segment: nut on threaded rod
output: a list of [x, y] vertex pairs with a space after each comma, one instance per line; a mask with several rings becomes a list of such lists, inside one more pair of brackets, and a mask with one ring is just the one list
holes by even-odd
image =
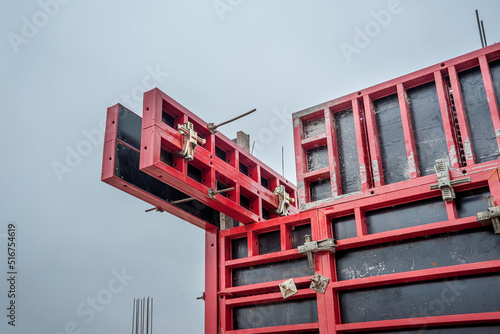
[[241, 115], [240, 115], [229, 120], [221, 123], [217, 125], [214, 125], [214, 123], [208, 123], [207, 125], [207, 129], [213, 134], [217, 132], [217, 128], [221, 126], [229, 123], [239, 119], [248, 115], [256, 111], [255, 107], [254, 109]]

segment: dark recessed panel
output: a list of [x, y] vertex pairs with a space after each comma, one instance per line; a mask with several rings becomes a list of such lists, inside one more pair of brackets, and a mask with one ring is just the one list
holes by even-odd
[[409, 227], [444, 221], [448, 220], [447, 214], [444, 202], [441, 197], [438, 197], [429, 199], [370, 211], [365, 212], [368, 232], [369, 234], [376, 233]]
[[[118, 141], [117, 140], [115, 156], [115, 176], [165, 201], [169, 202], [190, 197], [176, 189], [169, 186], [149, 175], [139, 170], [140, 153], [136, 150]], [[219, 212], [196, 200], [188, 202], [175, 205], [176, 206], [214, 225], [220, 227]]]
[[312, 202], [332, 197], [331, 186], [330, 179], [325, 179], [323, 180], [315, 181], [310, 183], [310, 192], [311, 202]]
[[216, 146], [215, 147], [215, 153], [216, 157], [217, 157], [225, 162], [226, 162], [226, 152], [222, 149]]
[[173, 116], [164, 111], [162, 111], [162, 122], [173, 128], [174, 128], [175, 124], [175, 120]]
[[468, 125], [476, 161], [478, 163], [494, 160], [500, 156], [497, 141], [487, 100], [481, 72], [479, 66], [459, 73], [459, 78], [462, 94], [464, 106], [466, 112]]
[[265, 327], [290, 325], [299, 324], [314, 323], [318, 322], [317, 304], [316, 299], [301, 299], [283, 302], [260, 304], [237, 307], [233, 308], [233, 322], [235, 331], [236, 330]]
[[237, 259], [244, 258], [248, 256], [248, 251], [247, 238], [245, 237], [243, 238], [234, 239], [231, 241], [232, 259]]
[[414, 137], [416, 145], [419, 167], [421, 176], [435, 174], [434, 165], [436, 159], [444, 158], [449, 164], [448, 150], [443, 125], [435, 81], [406, 90], [409, 97]]
[[389, 184], [409, 179], [409, 173], [405, 141], [397, 93], [380, 99], [373, 101], [375, 109], [376, 118], [379, 140], [385, 183]]
[[304, 224], [306, 225], [301, 225], [293, 227], [292, 228], [291, 232], [292, 242], [292, 248], [297, 248], [299, 245], [303, 245], [305, 241], [305, 238], [304, 238], [306, 234], [310, 236], [311, 236], [311, 225], [309, 224]]
[[468, 230], [388, 243], [372, 246], [335, 252], [338, 280], [346, 280], [404, 272], [440, 267], [495, 260], [500, 259], [500, 242], [497, 235], [492, 232], [490, 227]]
[[497, 102], [497, 105], [500, 106], [500, 59], [494, 61], [489, 63], [490, 70], [493, 83]]
[[312, 171], [324, 168], [329, 166], [327, 145], [326, 147], [326, 145], [307, 150], [308, 171]]
[[350, 291], [341, 291], [339, 295], [341, 314], [343, 323], [348, 323], [409, 318], [488, 312], [497, 312], [500, 308], [500, 291], [498, 287], [500, 283], [500, 276], [496, 274], [477, 277], [462, 277], [455, 279], [415, 283]]
[[325, 123], [325, 119], [322, 117], [317, 119], [305, 122], [304, 123], [304, 136], [305, 138], [309, 138], [314, 137], [318, 135], [323, 134], [326, 132]]
[[361, 190], [361, 185], [359, 169], [359, 164], [354, 122], [354, 117], [352, 109], [348, 109], [340, 112], [335, 113], [335, 123], [340, 173], [341, 174], [342, 194], [352, 193]]
[[141, 139], [142, 118], [132, 112], [123, 106], [119, 105], [119, 109], [117, 131], [117, 139], [118, 139], [140, 151]]
[[276, 231], [268, 232], [259, 234], [258, 236], [259, 250], [259, 254], [266, 254], [281, 251], [280, 230]]
[[460, 218], [472, 216], [475, 216], [477, 212], [486, 211], [488, 207], [486, 196], [490, 195], [489, 188], [480, 188], [477, 189], [461, 192], [456, 193], [456, 197], [455, 201], [457, 210], [458, 217]]
[[271, 263], [242, 268], [233, 269], [233, 286], [240, 286], [287, 279], [297, 277], [302, 277], [310, 275], [314, 275], [314, 269], [310, 269], [308, 263], [306, 256], [297, 259]]
[[354, 214], [349, 216], [340, 217], [336, 218], [333, 218], [332, 221], [334, 235], [334, 239], [338, 240], [356, 237], [357, 235], [355, 220]]

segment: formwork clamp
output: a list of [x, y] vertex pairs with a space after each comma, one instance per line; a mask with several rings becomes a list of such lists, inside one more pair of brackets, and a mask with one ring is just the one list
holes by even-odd
[[493, 225], [494, 230], [495, 234], [500, 234], [500, 206], [495, 206], [494, 200], [493, 196], [486, 196], [488, 203], [488, 209], [485, 211], [476, 213], [476, 217], [477, 221], [478, 221], [484, 225]]
[[198, 142], [202, 145], [206, 144], [206, 140], [200, 137], [194, 129], [193, 124], [188, 121], [183, 124], [178, 124], [178, 129], [177, 127], [178, 132], [182, 134], [184, 138], [182, 150], [178, 154], [184, 157], [185, 161], [192, 161], [194, 158], [194, 152]]
[[273, 192], [273, 194], [278, 196], [279, 204], [278, 202], [278, 207], [275, 212], [281, 216], [287, 216], [288, 214], [289, 207], [290, 203], [294, 203], [295, 200], [287, 193], [285, 188], [284, 185], [278, 185]]
[[312, 270], [314, 267], [314, 260], [313, 253], [324, 251], [329, 251], [334, 254], [337, 246], [337, 243], [335, 239], [331, 238], [315, 241], [311, 241], [311, 236], [306, 234], [304, 237], [305, 241], [304, 245], [300, 245], [297, 249], [299, 254], [307, 254], [309, 266]]
[[440, 189], [441, 191], [443, 200], [447, 202], [453, 201], [455, 198], [455, 193], [452, 186], [454, 186], [471, 182], [471, 178], [469, 177], [451, 180], [450, 177], [450, 171], [444, 159], [436, 159], [434, 167], [438, 178], [438, 183], [430, 186], [430, 189], [433, 190]]

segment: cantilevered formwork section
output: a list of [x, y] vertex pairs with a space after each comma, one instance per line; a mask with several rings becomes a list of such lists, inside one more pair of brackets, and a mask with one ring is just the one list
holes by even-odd
[[[193, 197], [198, 201], [227, 215], [244, 224], [266, 220], [278, 216], [275, 212], [279, 204], [278, 196], [272, 192], [279, 186], [284, 186], [285, 190], [294, 201], [290, 204], [289, 215], [298, 212], [296, 197], [296, 188], [293, 184], [219, 132], [211, 133], [208, 128], [208, 124], [167, 95], [156, 88], [144, 94], [140, 163], [140, 169], [159, 181], [174, 187]], [[178, 127], [188, 123], [192, 125], [194, 130], [202, 141], [197, 141], [192, 161], [179, 154], [186, 139], [180, 132]], [[232, 189], [212, 198], [209, 194], [209, 188], [216, 190]]]
[[[414, 333], [424, 331], [430, 333], [494, 333], [500, 330], [500, 293], [497, 288], [500, 282], [500, 244], [492, 226], [482, 224], [476, 220], [476, 213], [487, 209], [488, 204], [485, 196], [492, 195], [498, 204], [500, 189], [498, 170], [489, 170], [472, 174], [470, 183], [456, 186], [456, 200], [444, 203], [439, 191], [430, 190], [430, 183], [423, 182], [410, 192], [402, 189], [383, 196], [358, 199], [317, 210], [310, 210], [294, 215], [219, 231], [219, 332], [236, 334], [265, 333]], [[314, 253], [314, 269], [309, 268], [307, 257], [297, 251], [307, 233], [315, 241], [334, 238], [337, 242], [336, 252], [324, 251]], [[310, 279], [315, 273], [330, 279], [324, 293], [310, 289]], [[298, 292], [284, 300], [278, 285], [291, 277], [295, 283]]]
[[301, 210], [326, 206], [333, 201], [342, 201], [371, 196], [405, 188], [412, 188], [420, 182], [435, 179], [434, 163], [436, 159], [444, 159], [451, 169], [460, 175], [470, 175], [480, 170], [497, 168], [499, 164], [500, 122], [499, 110], [500, 80], [500, 43], [482, 49], [302, 111], [294, 114], [294, 136], [297, 166], [298, 192]]

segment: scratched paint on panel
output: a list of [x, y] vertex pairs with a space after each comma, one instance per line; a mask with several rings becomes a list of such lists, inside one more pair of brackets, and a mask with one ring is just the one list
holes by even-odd
[[477, 163], [498, 159], [500, 155], [498, 149], [495, 132], [492, 121], [481, 73], [480, 68], [476, 67], [459, 73], [459, 77], [464, 104], [473, 147]]
[[329, 166], [327, 145], [326, 147], [326, 145], [307, 150], [308, 171], [312, 171], [324, 168]]
[[441, 197], [437, 197], [420, 201], [369, 211], [365, 213], [367, 224], [368, 233], [378, 233], [403, 228], [444, 221], [448, 220], [448, 218], [444, 202]]
[[395, 94], [374, 101], [375, 112], [380, 146], [385, 183], [389, 184], [406, 180], [410, 178], [407, 156], [406, 152], [404, 135], [398, 99], [397, 95]]
[[491, 227], [481, 227], [483, 228], [423, 237], [349, 250], [336, 252], [336, 263], [338, 279], [345, 280], [426, 269], [500, 259], [500, 245], [497, 235], [491, 232]]
[[339, 167], [341, 176], [342, 194], [352, 193], [361, 190], [361, 186], [357, 148], [354, 124], [354, 117], [352, 109], [348, 109], [340, 112], [335, 113], [335, 124], [337, 139], [337, 143], [339, 163]]
[[500, 274], [464, 277], [454, 279], [414, 283], [349, 291], [340, 291], [339, 296], [343, 323], [347, 323], [434, 316], [487, 312], [494, 312], [500, 310], [500, 291], [498, 287], [500, 283]]
[[466, 217], [475, 216], [477, 212], [486, 211], [488, 206], [486, 196], [490, 195], [489, 188], [480, 188], [477, 189], [456, 193], [456, 197], [455, 201], [457, 210], [458, 217], [461, 218]]
[[331, 184], [330, 179], [326, 179], [322, 180], [316, 181], [310, 183], [310, 194], [311, 202], [312, 202], [332, 197], [331, 186]]
[[432, 82], [406, 90], [410, 101], [411, 113], [414, 137], [416, 145], [420, 172], [421, 176], [427, 175], [435, 173], [434, 166], [435, 160], [443, 158], [449, 163], [448, 150], [442, 120], [435, 82]]
[[287, 279], [297, 277], [302, 277], [314, 274], [314, 269], [310, 269], [306, 257], [302, 257], [297, 259], [277, 262], [273, 263], [233, 269], [233, 286], [240, 286]]
[[326, 132], [325, 123], [325, 119], [323, 117], [309, 121], [304, 122], [304, 136], [305, 138], [309, 138], [314, 137], [318, 135], [323, 134]]
[[234, 329], [245, 329], [265, 327], [312, 323], [318, 322], [317, 304], [316, 299], [304, 299], [275, 303], [259, 304], [239, 307], [235, 307], [233, 311], [234, 321]]
[[491, 75], [494, 87], [496, 99], [497, 101], [497, 106], [500, 107], [500, 59], [489, 63]]
[[233, 239], [231, 242], [231, 247], [232, 259], [237, 259], [244, 258], [248, 256], [248, 251], [247, 238], [245, 237], [243, 238]]
[[280, 251], [281, 249], [280, 236], [280, 231], [278, 230], [276, 231], [269, 232], [265, 233], [262, 233], [258, 235], [259, 250], [259, 254], [266, 254]]

